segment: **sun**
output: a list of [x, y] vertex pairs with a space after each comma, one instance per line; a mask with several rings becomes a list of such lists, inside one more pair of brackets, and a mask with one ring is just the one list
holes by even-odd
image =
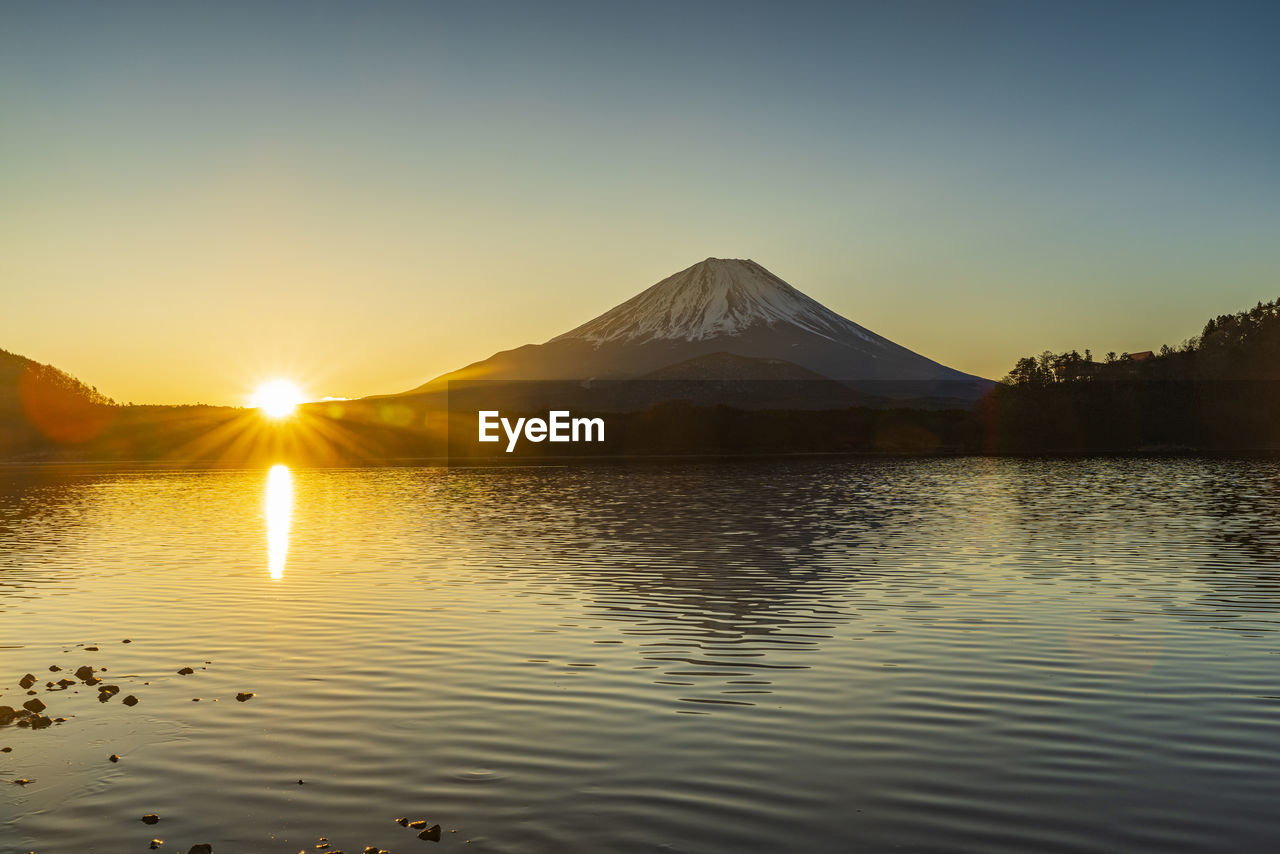
[[299, 404], [305, 402], [305, 395], [296, 383], [286, 379], [276, 379], [261, 384], [255, 391], [250, 401], [251, 405], [261, 410], [263, 414], [272, 418], [285, 418], [293, 414]]

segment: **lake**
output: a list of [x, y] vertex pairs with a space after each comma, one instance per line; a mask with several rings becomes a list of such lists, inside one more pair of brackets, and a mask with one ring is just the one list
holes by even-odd
[[[0, 706], [31, 700], [18, 681], [29, 672], [54, 726], [1, 726], [0, 846], [4, 854], [144, 851], [154, 836], [171, 852], [208, 841], [216, 854], [313, 851], [323, 836], [334, 850], [517, 852], [1168, 851], [1273, 850], [1280, 832], [1280, 464], [1268, 461], [1156, 459], [1023, 460], [970, 458], [765, 461], [748, 463], [486, 469], [409, 468], [175, 471], [48, 467], [0, 469]], [[422, 841], [396, 817], [441, 824], [440, 842]], [[86, 665], [120, 693], [104, 699], [73, 672]]]

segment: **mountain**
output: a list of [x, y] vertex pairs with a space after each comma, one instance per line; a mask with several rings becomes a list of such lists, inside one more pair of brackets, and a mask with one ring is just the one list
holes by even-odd
[[909, 350], [831, 311], [753, 261], [709, 258], [663, 280], [603, 314], [544, 343], [510, 349], [431, 381], [405, 394], [428, 393], [456, 380], [573, 380], [638, 378], [677, 364], [721, 353], [753, 360], [762, 370], [757, 379], [774, 379], [781, 361], [817, 375], [814, 379], [835, 380], [866, 391], [891, 397], [941, 396], [974, 399], [989, 389], [991, 382], [945, 366]]
[[38, 448], [50, 443], [75, 443], [97, 434], [108, 420], [113, 401], [60, 369], [0, 349], [0, 456], [10, 455], [18, 449]]
[[57, 391], [68, 398], [79, 400], [91, 405], [110, 405], [113, 401], [69, 374], [54, 367], [5, 350], [0, 350], [0, 411], [17, 411], [23, 396], [30, 400], [37, 396], [51, 396]]

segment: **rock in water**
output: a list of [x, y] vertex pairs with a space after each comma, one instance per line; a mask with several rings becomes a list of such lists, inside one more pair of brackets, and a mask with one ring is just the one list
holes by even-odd
[[188, 854], [212, 854], [213, 850], [212, 845], [207, 843], [200, 843], [190, 847]]
[[38, 699], [33, 699], [24, 703], [23, 707], [34, 713], [41, 713], [47, 708], [45, 704]]
[[155, 850], [160, 848], [160, 846], [164, 844], [164, 839], [154, 838], [150, 842], [150, 849]]
[[119, 754], [113, 754], [109, 756], [109, 761], [113, 763], [118, 763], [120, 759]]
[[90, 666], [86, 665], [80, 667], [74, 672], [76, 677], [82, 680], [87, 680], [93, 677], [94, 669]]
[[28, 673], [21, 678], [18, 684], [24, 689], [30, 689], [33, 684], [37, 681], [35, 675]]
[[423, 831], [417, 837], [424, 840], [439, 841], [441, 834], [441, 829], [438, 823]]
[[240, 702], [245, 702], [257, 695], [253, 692], [241, 692], [236, 694], [236, 700]]
[[137, 697], [133, 695], [128, 695], [120, 701], [125, 705], [131, 707], [135, 705], [139, 702]]
[[158, 823], [160, 819], [158, 815], [154, 814], [147, 814], [142, 817], [141, 821], [146, 824], [151, 825]]
[[177, 671], [177, 675], [192, 675], [195, 671], [190, 667], [184, 667]]

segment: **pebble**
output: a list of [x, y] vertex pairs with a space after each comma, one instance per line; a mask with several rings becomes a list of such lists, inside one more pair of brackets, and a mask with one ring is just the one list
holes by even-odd
[[99, 647], [95, 646], [91, 646], [89, 647], [85, 647], [86, 652], [87, 651], [99, 651]]
[[[18, 725], [41, 728], [52, 725], [55, 721], [41, 714], [47, 707], [40, 699], [32, 699], [23, 704], [23, 710], [16, 710], [8, 706], [0, 706], [0, 724], [10, 722], [17, 718]], [[85, 665], [74, 670], [74, 676], [89, 685], [99, 685], [103, 680], [94, 676], [95, 668]], [[120, 685], [108, 684], [98, 688], [99, 700], [105, 702], [120, 692]], [[440, 841], [440, 824], [422, 830], [418, 837], [425, 840]], [[186, 854], [213, 854], [212, 844], [198, 843], [190, 848]], [[416, 829], [426, 828], [426, 820], [411, 821], [406, 817], [396, 818], [398, 824]], [[64, 678], [55, 683], [46, 681], [46, 687], [55, 690], [68, 688], [75, 684], [74, 680]], [[327, 838], [321, 837], [315, 848], [329, 854], [344, 854], [331, 848]], [[38, 681], [33, 674], [26, 674], [17, 684], [27, 690]], [[365, 845], [360, 854], [391, 854], [387, 850], [371, 845]], [[140, 819], [144, 824], [154, 825], [160, 822], [158, 814], [145, 814]], [[255, 697], [256, 692], [240, 692], [236, 694], [236, 701], [245, 702]], [[120, 701], [127, 706], [137, 705], [139, 699], [131, 693]], [[164, 839], [152, 838], [149, 844], [150, 850], [159, 850], [164, 844]], [[26, 786], [34, 783], [34, 779], [20, 778], [11, 781], [14, 785]], [[180, 675], [192, 675], [195, 671], [190, 666], [176, 671]], [[62, 672], [63, 668], [55, 664], [48, 667], [50, 673]], [[113, 763], [119, 763], [121, 756], [113, 753], [107, 759]], [[0, 747], [0, 753], [12, 753], [13, 747]], [[87, 651], [98, 651], [99, 647], [83, 647]], [[131, 643], [131, 639], [123, 639], [121, 643]], [[303, 785], [305, 780], [299, 779], [296, 784]], [[192, 702], [200, 702], [201, 698], [195, 697]], [[62, 723], [66, 718], [57, 718], [57, 722]], [[33, 696], [39, 692], [28, 690]]]

